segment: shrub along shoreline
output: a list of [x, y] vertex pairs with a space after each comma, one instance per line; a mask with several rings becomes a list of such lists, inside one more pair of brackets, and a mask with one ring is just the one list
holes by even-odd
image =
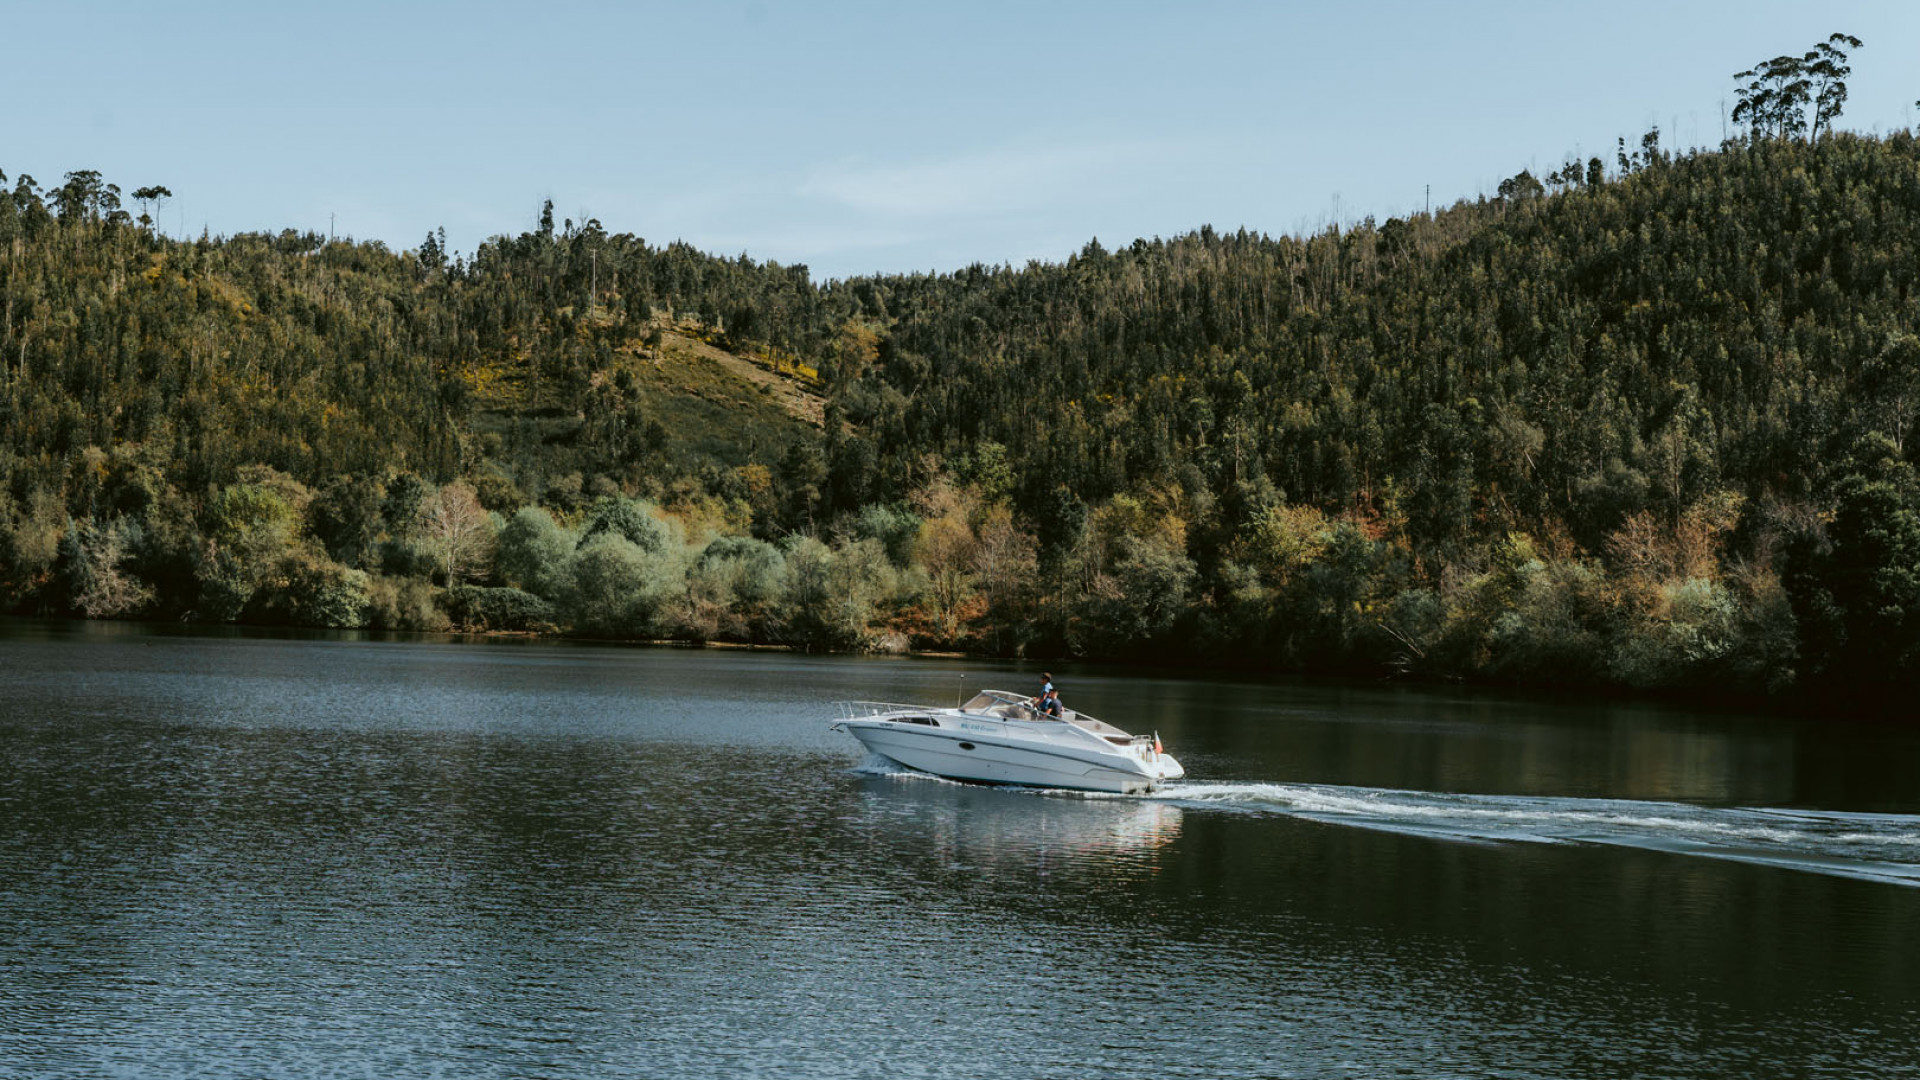
[[[1219, 670], [1257, 670], [1727, 698], [1757, 704], [1783, 699], [1750, 690], [1765, 685], [1767, 659], [1791, 653], [1781, 635], [1792, 609], [1777, 579], [1720, 577], [1712, 551], [1741, 515], [1731, 499], [1694, 510], [1679, 531], [1632, 519], [1610, 542], [1617, 571], [1571, 551], [1543, 552], [1525, 535], [1509, 535], [1478, 570], [1431, 591], [1412, 575], [1413, 554], [1377, 524], [1275, 505], [1234, 552], [1246, 561], [1246, 585], [1221, 606], [1196, 593], [1177, 535], [1155, 537], [1142, 519], [1169, 529], [1169, 515], [1123, 498], [1093, 514], [1076, 549], [1043, 565], [1038, 541], [975, 487], [939, 478], [911, 505], [871, 509], [826, 539], [796, 534], [776, 542], [714, 529], [721, 517], [677, 514], [641, 499], [607, 495], [565, 515], [537, 506], [489, 512], [461, 481], [435, 488], [405, 477], [370, 497], [337, 484], [317, 495], [285, 476], [257, 466], [210, 501], [212, 525], [193, 568], [201, 600], [178, 616], [189, 621], [447, 633], [531, 635], [634, 643], [1150, 663]], [[61, 540], [66, 575], [80, 614], [127, 618], [161, 601], [109, 538], [72, 528]], [[1047, 576], [1079, 583], [1071, 594], [1040, 588]], [[1267, 633], [1252, 640], [1235, 633], [1252, 623]]]

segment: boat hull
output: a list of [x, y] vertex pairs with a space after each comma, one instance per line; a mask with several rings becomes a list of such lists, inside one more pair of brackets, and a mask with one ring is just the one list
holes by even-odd
[[991, 783], [1127, 794], [1150, 792], [1161, 779], [1172, 779], [1184, 774], [1171, 756], [1159, 755], [1156, 770], [1129, 755], [1090, 753], [1076, 748], [1004, 739], [990, 739], [974, 732], [877, 720], [845, 722], [845, 729], [873, 752], [909, 768], [949, 778]]

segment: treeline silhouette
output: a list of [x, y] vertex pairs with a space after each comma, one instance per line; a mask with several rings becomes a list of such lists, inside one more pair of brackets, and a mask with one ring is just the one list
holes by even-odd
[[[13, 612], [410, 628], [556, 629], [594, 635], [782, 643], [811, 648], [938, 648], [1589, 686], [1660, 688], [1889, 705], [1914, 688], [1920, 636], [1920, 497], [1907, 441], [1920, 401], [1920, 150], [1909, 132], [1874, 138], [1831, 130], [1831, 115], [1813, 133], [1760, 131], [1712, 150], [1669, 151], [1652, 131], [1632, 150], [1502, 182], [1496, 195], [1426, 214], [1280, 237], [1210, 230], [1108, 250], [1096, 241], [1063, 262], [814, 283], [805, 267], [724, 258], [550, 218], [461, 259], [436, 234], [408, 253], [302, 233], [171, 240], [130, 217], [98, 174], [76, 172], [52, 192], [20, 177], [0, 206], [0, 596]], [[817, 424], [759, 400], [725, 405], [675, 341], [727, 352], [825, 405]]]

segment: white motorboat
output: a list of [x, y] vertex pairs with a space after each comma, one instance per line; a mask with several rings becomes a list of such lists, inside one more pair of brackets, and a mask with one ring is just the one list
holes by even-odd
[[1162, 782], [1183, 778], [1185, 769], [1161, 748], [1158, 736], [1136, 736], [1071, 709], [1056, 717], [1041, 711], [1026, 696], [986, 689], [956, 709], [878, 702], [846, 702], [836, 729], [847, 731], [873, 752], [909, 768], [949, 778], [994, 783], [1121, 793], [1149, 792]]

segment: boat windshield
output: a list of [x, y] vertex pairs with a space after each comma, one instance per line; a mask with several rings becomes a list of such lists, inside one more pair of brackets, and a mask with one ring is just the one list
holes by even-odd
[[960, 708], [966, 712], [1016, 719], [1035, 719], [1041, 715], [1029, 703], [1027, 698], [1006, 691], [986, 690], [977, 694]]

